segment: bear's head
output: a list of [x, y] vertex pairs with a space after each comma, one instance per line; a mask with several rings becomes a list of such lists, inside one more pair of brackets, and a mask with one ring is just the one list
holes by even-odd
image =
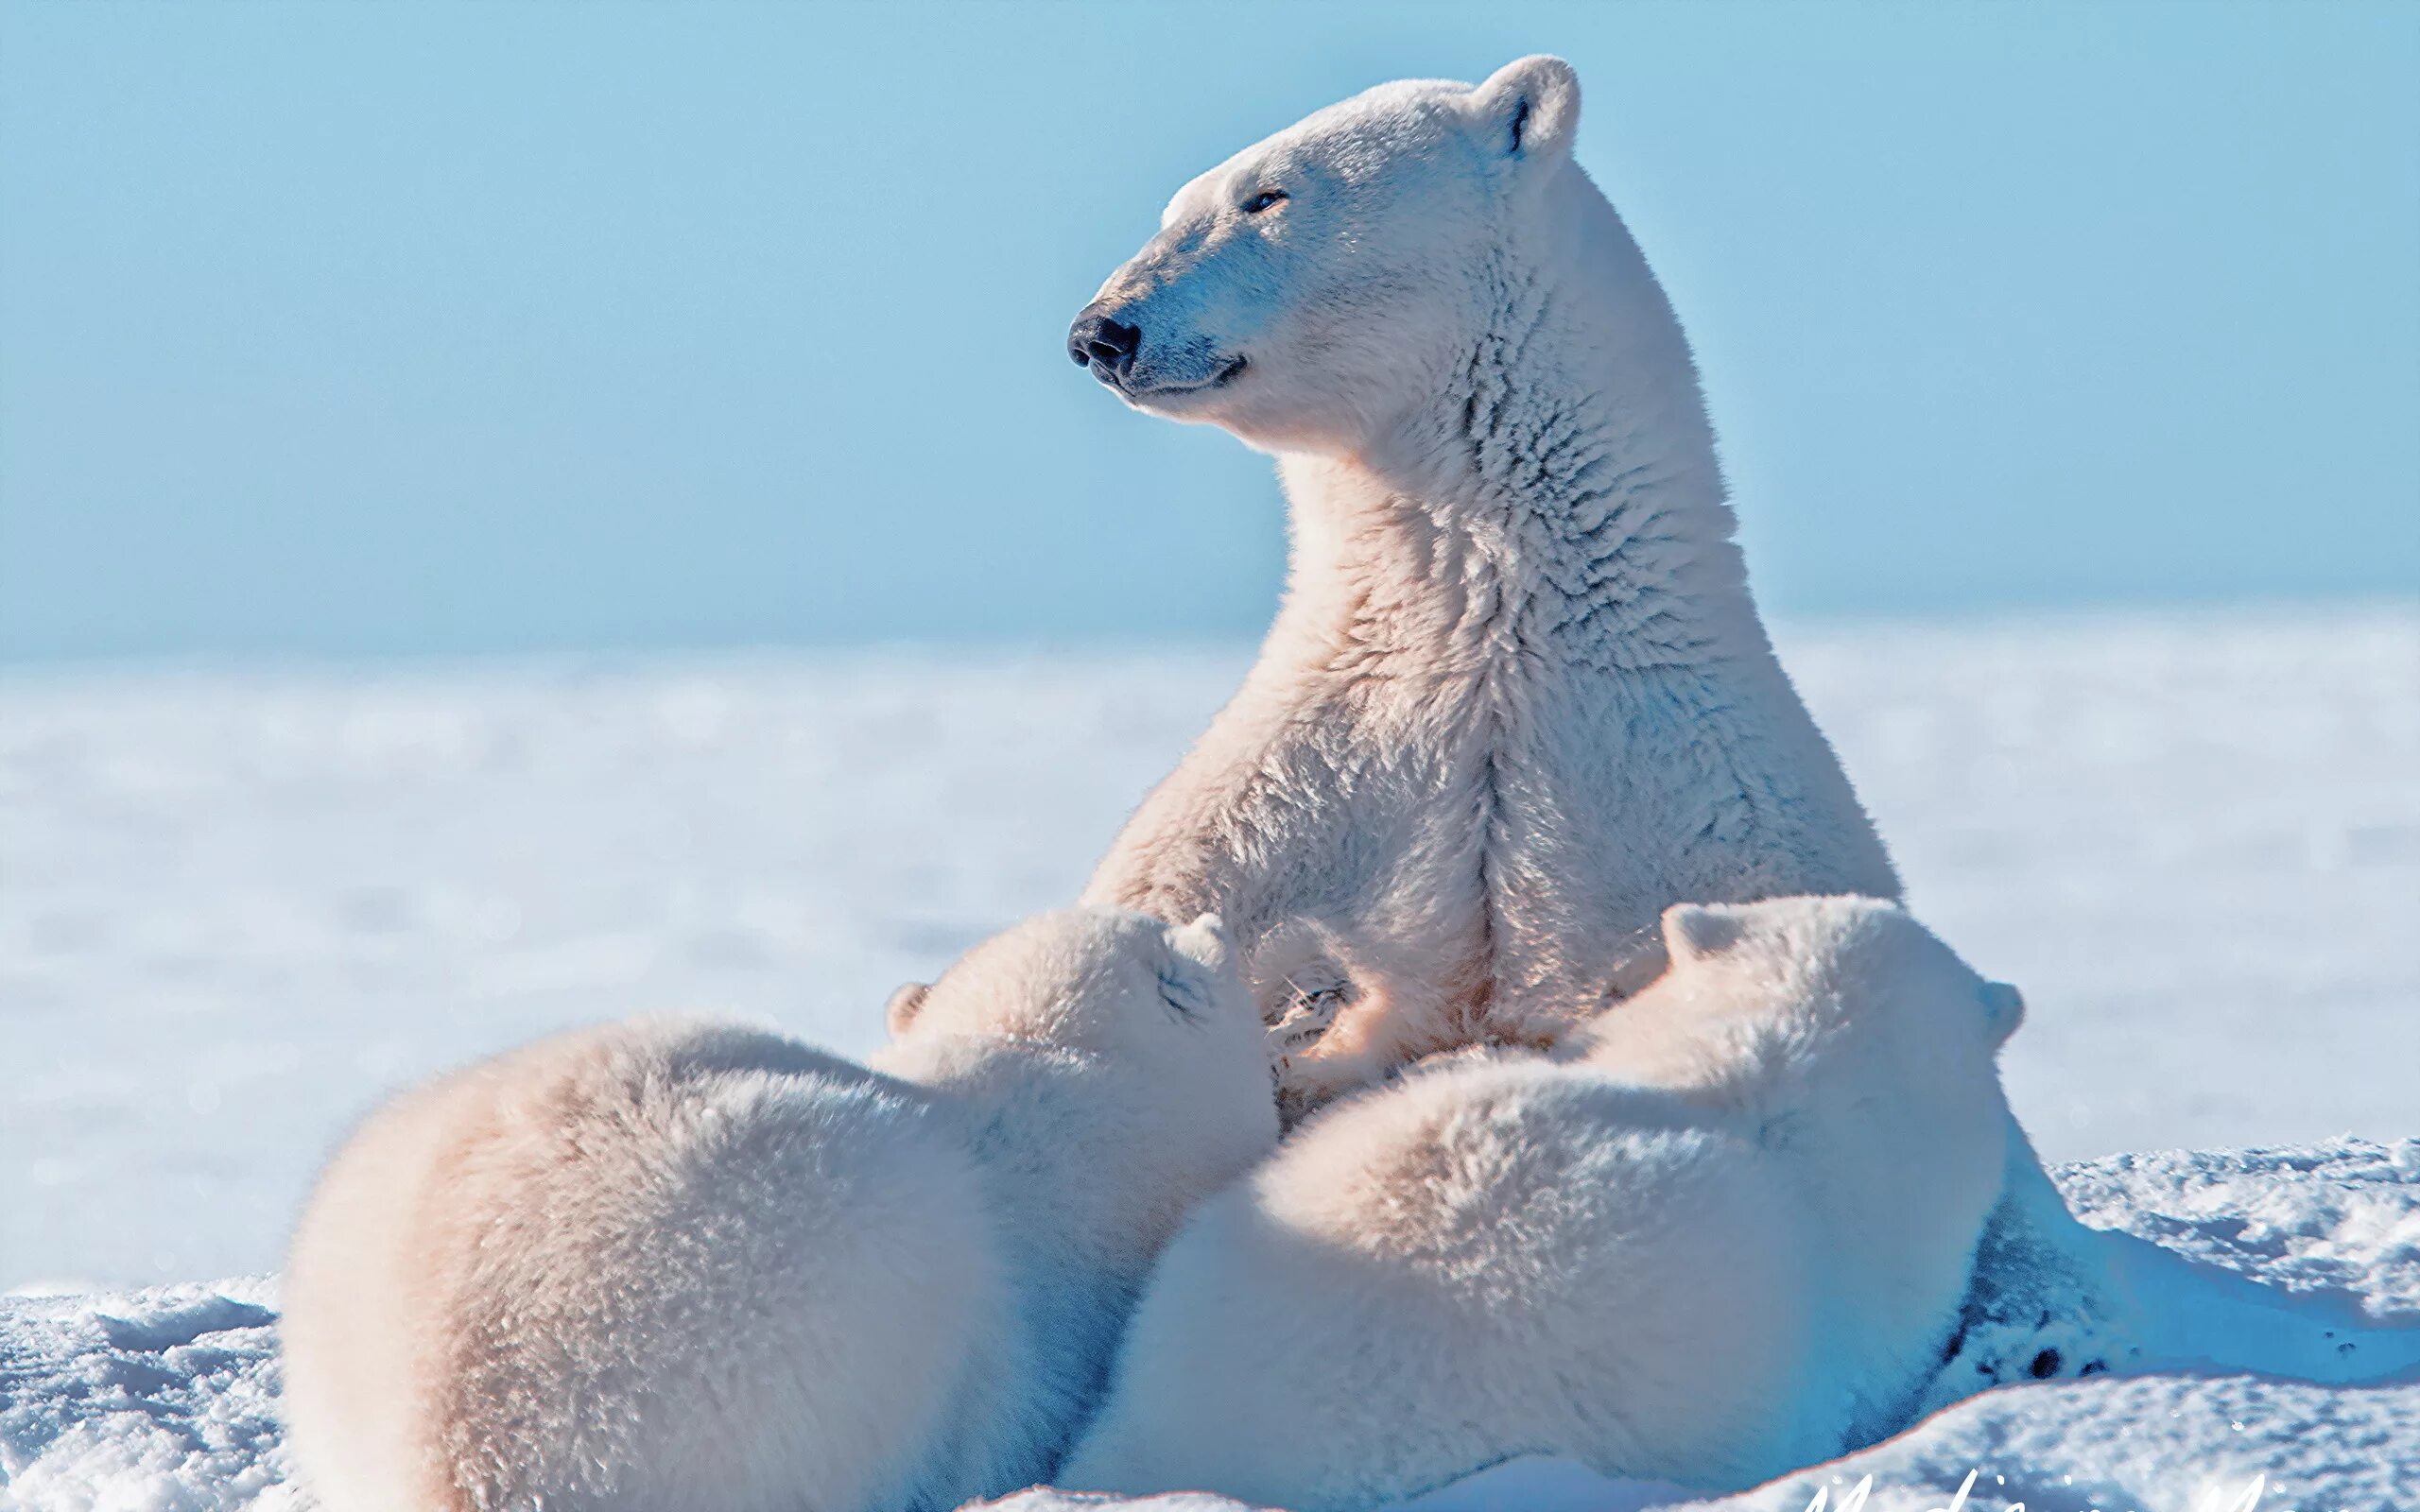
[[1438, 394], [1485, 335], [1504, 272], [1497, 250], [1531, 234], [1551, 185], [1568, 170], [1581, 97], [1575, 72], [1560, 59], [1537, 56], [1512, 63], [1477, 87], [1443, 81], [1391, 82], [1315, 113], [1193, 180], [1167, 206], [1158, 235], [1113, 275], [1069, 331], [1069, 354], [1132, 406], [1175, 419], [1219, 424], [1264, 449], [1338, 454], [1357, 450], [1381, 427]]
[[976, 946], [929, 986], [906, 986], [893, 994], [886, 1013], [894, 1041], [1009, 1040], [1062, 1051], [1115, 1067], [1122, 1083], [1147, 1089], [1151, 1105], [1174, 1118], [1274, 1128], [1273, 1090], [1262, 1016], [1240, 976], [1219, 919], [1208, 914], [1182, 927], [1125, 909], [1086, 905], [1036, 916]]
[[1829, 896], [1718, 906], [1681, 904], [1667, 910], [1662, 926], [1670, 964], [1663, 977], [1606, 1012], [1588, 1032], [1585, 1059], [1615, 1074], [1666, 1088], [1738, 1115], [1744, 1131], [1778, 1158], [1798, 1163], [1850, 1226], [1860, 1211], [1928, 1211], [1965, 1245], [1999, 1186], [2011, 1120], [1995, 1062], [1998, 1049], [2023, 1020], [2023, 1001], [2014, 987], [1986, 981], [1895, 903], [1864, 898]]
[[1132, 910], [1105, 906], [1083, 906], [1045, 913], [1015, 925], [969, 950], [932, 984], [909, 984], [895, 991], [885, 1012], [893, 1036], [942, 1034], [1034, 1040], [1083, 1053], [1156, 1061], [1199, 1056], [1203, 1040], [1251, 1040], [1258, 1056], [1259, 1016], [1234, 963], [1221, 920], [1208, 914], [1181, 928]]

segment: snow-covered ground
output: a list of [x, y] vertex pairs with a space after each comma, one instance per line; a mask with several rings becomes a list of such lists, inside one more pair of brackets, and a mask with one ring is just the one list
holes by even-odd
[[[559, 1025], [637, 1009], [709, 1005], [757, 1014], [851, 1054], [872, 1044], [884, 993], [1013, 917], [1070, 896], [1120, 817], [1233, 685], [1245, 652], [1122, 656], [855, 655], [352, 671], [20, 672], [0, 679], [0, 1285], [128, 1285], [269, 1271], [312, 1168], [353, 1118], [399, 1083]], [[2013, 1100], [2052, 1161], [2125, 1150], [2243, 1148], [2362, 1134], [2391, 1146], [2335, 1145], [2320, 1177], [2201, 1161], [2090, 1166], [2075, 1175], [2098, 1216], [2273, 1281], [2319, 1276], [2311, 1303], [2394, 1329], [2420, 1325], [2420, 610], [2388, 610], [1829, 628], [1785, 637], [1784, 653], [1901, 858], [1917, 909], [1982, 970], [2026, 988], [2031, 1017], [2006, 1057]], [[253, 1285], [15, 1304], [0, 1320], [0, 1477], [41, 1506], [216, 1507], [274, 1482], [262, 1374], [269, 1299]], [[2197, 1466], [2276, 1465], [2267, 1506], [2391, 1506], [2372, 1470], [2401, 1469], [2405, 1506], [2420, 1504], [2420, 1374], [2396, 1384], [2325, 1388], [2236, 1374], [2030, 1385], [1966, 1404], [1879, 1454], [1876, 1498], [1964, 1457], [2025, 1466], [2031, 1506], [2195, 1506]], [[108, 1428], [112, 1392], [194, 1424], [216, 1467], [246, 1467], [224, 1491], [179, 1476], [182, 1449]], [[2176, 1452], [2170, 1491], [2106, 1468]], [[2275, 1494], [2294, 1474], [2336, 1500]], [[119, 1460], [105, 1489], [68, 1488]], [[1811, 1488], [1752, 1504], [1803, 1507]]]

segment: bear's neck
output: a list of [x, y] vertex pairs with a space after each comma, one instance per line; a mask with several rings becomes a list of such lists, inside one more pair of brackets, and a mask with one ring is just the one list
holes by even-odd
[[1131, 1110], [1118, 1102], [1123, 1080], [1087, 1058], [1043, 1043], [980, 1036], [909, 1033], [877, 1057], [877, 1068], [919, 1085], [936, 1099], [936, 1114], [954, 1121], [981, 1178], [1005, 1311], [972, 1330], [959, 1397], [946, 1413], [938, 1452], [947, 1464], [974, 1454], [1012, 1456], [989, 1465], [996, 1482], [1038, 1481], [1049, 1475], [1060, 1449], [1105, 1387], [1118, 1334], [1156, 1247], [1156, 1237], [1138, 1233], [1133, 1190], [1139, 1141], [1116, 1139]]
[[[1164, 1236], [1143, 1218], [1167, 1199], [1151, 1186], [1148, 1145], [1123, 1134], [1146, 1122], [1127, 1101], [1126, 1074], [1080, 1056], [1037, 1043], [977, 1037], [911, 1039], [883, 1057], [883, 1068], [925, 1086], [954, 1110], [982, 1177], [1012, 1314], [996, 1342], [1014, 1361], [976, 1389], [994, 1409], [1015, 1420], [1049, 1418], [1062, 1437], [1083, 1405], [1098, 1398], [1120, 1328]], [[1006, 1384], [1016, 1387], [1013, 1400], [997, 1395]]]
[[1151, 1188], [1156, 1171], [1152, 1152], [1116, 1135], [1119, 1118], [1130, 1114], [1114, 1090], [1120, 1078], [1099, 1060], [1032, 1040], [938, 1035], [904, 1038], [879, 1057], [879, 1068], [925, 1086], [953, 1106], [1000, 1201], [994, 1216], [1011, 1248], [1091, 1256], [1094, 1271], [1140, 1273], [1154, 1245], [1139, 1213], [1152, 1208], [1152, 1200], [1134, 1201], [1134, 1193]]
[[1443, 379], [1433, 401], [1401, 419], [1356, 455], [1286, 457], [1280, 465], [1292, 506], [1292, 566], [1284, 625], [1337, 656], [1416, 659], [1431, 670], [1503, 665], [1503, 655], [1608, 668], [1770, 654], [1749, 596], [1694, 362], [1673, 312], [1618, 216], [1575, 166], [1550, 198], [1549, 233], [1539, 256], [1505, 253], [1488, 272], [1493, 315], [1482, 337]]

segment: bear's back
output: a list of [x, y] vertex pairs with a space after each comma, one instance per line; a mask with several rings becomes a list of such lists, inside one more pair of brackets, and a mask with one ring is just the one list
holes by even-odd
[[1068, 1467], [1067, 1485], [1139, 1492], [1186, 1486], [1314, 1512], [1395, 1501], [1514, 1452], [1576, 1455], [1612, 1473], [1743, 1486], [1836, 1448], [1840, 1424], [1807, 1422], [1795, 1406], [1818, 1327], [1798, 1246], [1807, 1216], [1750, 1145], [1696, 1108], [1581, 1069], [1526, 1062], [1464, 1065], [1419, 1075], [1324, 1111], [1250, 1180], [1208, 1202], [1167, 1253], [1130, 1331], [1110, 1402]]
[[[930, 1445], [963, 1411], [967, 1379], [989, 1373], [1010, 1303], [978, 1171], [919, 1092], [778, 1037], [718, 1025], [631, 1023], [559, 1037], [459, 1074], [381, 1112], [331, 1168], [295, 1243], [287, 1350], [305, 1412], [295, 1423], [299, 1457], [330, 1505], [489, 1506], [531, 1502], [582, 1508], [658, 1507], [704, 1500], [731, 1509], [908, 1504], [922, 1498]], [[357, 1354], [378, 1357], [379, 1395], [331, 1393]], [[412, 1484], [399, 1501], [356, 1503], [337, 1488], [397, 1487], [404, 1466]], [[333, 1293], [365, 1278], [359, 1308]]]

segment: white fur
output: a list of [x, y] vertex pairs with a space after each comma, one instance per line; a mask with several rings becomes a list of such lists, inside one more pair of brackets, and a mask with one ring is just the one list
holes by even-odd
[[1864, 899], [1795, 899], [1666, 915], [1670, 971], [1599, 1027], [1567, 1064], [1534, 1057], [1453, 1062], [1323, 1111], [1251, 1178], [1206, 1203], [1166, 1254], [1132, 1321], [1109, 1400], [1059, 1479], [1069, 1487], [1140, 1493], [1188, 1487], [1305, 1512], [1377, 1506], [1525, 1452], [1573, 1456], [1602, 1471], [1716, 1490], [1747, 1486], [1901, 1427], [1949, 1339], [1978, 1238], [1999, 1184], [2007, 1119], [1993, 1056], [2021, 1016], [2011, 990], [1985, 984], [1893, 904]]
[[1042, 1480], [1098, 1394], [1121, 1322], [1152, 1258], [1192, 1203], [1261, 1158], [1277, 1126], [1258, 1019], [1212, 919], [1177, 929], [1119, 910], [1046, 915], [977, 948], [932, 987], [893, 999], [894, 1040], [871, 1072], [772, 1035], [724, 1025], [641, 1022], [562, 1035], [446, 1077], [377, 1113], [331, 1164], [299, 1226], [285, 1283], [285, 1402], [297, 1461], [330, 1512], [637, 1512], [947, 1508]]
[[1193, 180], [1168, 205], [1160, 235], [1110, 279], [1092, 308], [1142, 332], [1132, 369], [1095, 369], [1138, 408], [1221, 426], [1278, 455], [1294, 533], [1288, 596], [1244, 686], [1173, 775], [1147, 799], [1098, 868], [1087, 896], [1177, 919], [1216, 908], [1227, 919], [1272, 1022], [1334, 983], [1347, 1006], [1286, 1072], [1289, 1107], [1306, 1107], [1443, 1048], [1475, 1042], [1540, 1042], [1656, 973], [1655, 919], [1668, 903], [1811, 893], [1898, 894], [1898, 880], [1842, 772], [1775, 660], [1752, 603], [1688, 346], [1662, 292], [1615, 211], [1569, 155], [1580, 109], [1578, 79], [1559, 59], [1528, 58], [1480, 84], [1390, 83], [1312, 115]]

